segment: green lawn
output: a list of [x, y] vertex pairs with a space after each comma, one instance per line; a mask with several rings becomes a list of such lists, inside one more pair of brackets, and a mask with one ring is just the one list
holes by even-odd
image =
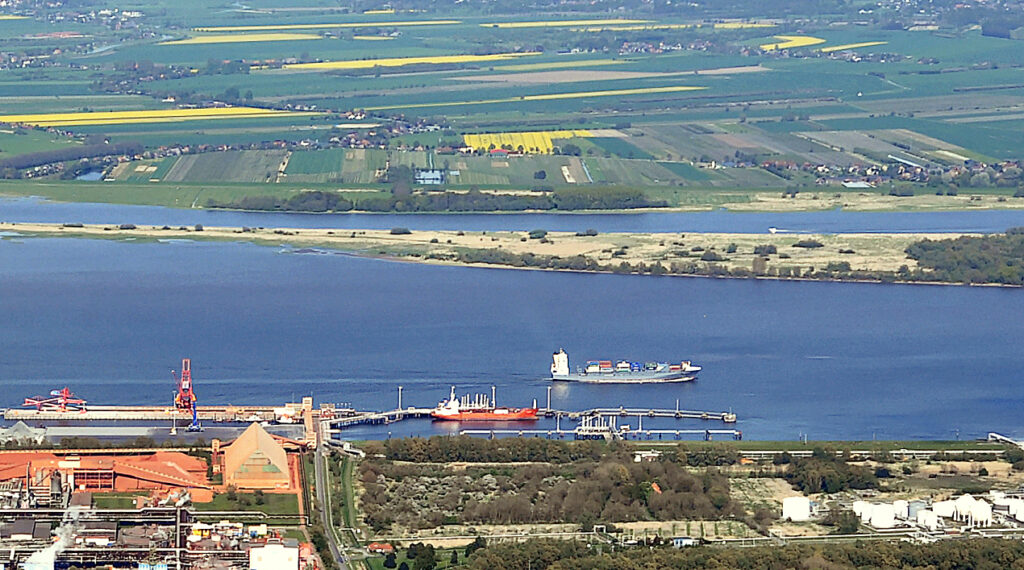
[[94, 507], [98, 509], [136, 509], [134, 501], [135, 497], [142, 496], [148, 496], [148, 493], [93, 493], [93, 499]]
[[213, 501], [206, 503], [198, 503], [194, 504], [196, 511], [260, 511], [274, 515], [298, 515], [298, 503], [297, 496], [293, 494], [282, 494], [264, 493], [264, 505], [256, 504], [255, 493], [238, 493], [235, 501], [229, 500], [226, 493], [215, 494]]

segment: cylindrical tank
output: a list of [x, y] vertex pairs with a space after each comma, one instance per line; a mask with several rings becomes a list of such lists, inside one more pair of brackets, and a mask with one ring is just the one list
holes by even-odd
[[871, 510], [870, 525], [877, 529], [885, 529], [896, 527], [895, 514], [895, 508], [890, 504], [873, 505]]

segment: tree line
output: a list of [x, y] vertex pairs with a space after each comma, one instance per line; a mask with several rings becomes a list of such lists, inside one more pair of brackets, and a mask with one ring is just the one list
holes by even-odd
[[912, 278], [923, 274], [936, 281], [970, 283], [994, 283], [1024, 286], [1024, 228], [1010, 228], [1003, 234], [994, 234], [982, 236], [964, 236], [956, 238], [937, 240], [926, 239], [910, 245], [905, 251], [910, 258], [916, 260], [919, 266], [929, 271], [902, 272]]
[[727, 568], [737, 570], [774, 570], [784, 568], [850, 569], [855, 568], [898, 568], [906, 570], [969, 570], [1024, 569], [1024, 541], [992, 538], [965, 540], [942, 540], [928, 545], [900, 541], [818, 544], [794, 544], [763, 546], [748, 548], [713, 548], [701, 547], [677, 549], [667, 547], [618, 550], [612, 553], [598, 551], [598, 547], [580, 542], [545, 539], [533, 539], [518, 543], [493, 544], [476, 551], [469, 557], [468, 568], [472, 570], [509, 570], [525, 568], [540, 570], [646, 570], [651, 568], [685, 570], [711, 568]]
[[19, 170], [47, 164], [114, 155], [133, 155], [142, 152], [143, 146], [138, 142], [111, 143], [104, 143], [80, 145], [72, 145], [62, 148], [18, 155], [0, 160], [0, 170], [9, 169]]
[[377, 212], [445, 212], [555, 210], [663, 208], [668, 206], [666, 201], [649, 199], [638, 189], [602, 188], [573, 188], [557, 189], [548, 193], [523, 195], [485, 193], [473, 190], [463, 193], [450, 191], [363, 197], [351, 200], [330, 192], [317, 191], [301, 192], [287, 198], [265, 195], [251, 196], [230, 200], [209, 199], [205, 205], [209, 208], [222, 208], [264, 211], [341, 212], [354, 210]]

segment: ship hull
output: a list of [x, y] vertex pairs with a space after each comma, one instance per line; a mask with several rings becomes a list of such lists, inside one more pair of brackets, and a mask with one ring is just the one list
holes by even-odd
[[448, 421], [470, 422], [475, 421], [487, 422], [506, 421], [528, 421], [537, 420], [537, 414], [538, 410], [535, 408], [515, 410], [509, 410], [505, 412], [489, 411], [464, 411], [452, 413], [441, 411], [435, 411], [431, 413], [432, 417], [437, 420]]
[[556, 375], [552, 375], [552, 380], [559, 381], [598, 384], [635, 384], [658, 383], [679, 383], [693, 381], [696, 377], [690, 372], [677, 372], [651, 373], [636, 373], [628, 372]]

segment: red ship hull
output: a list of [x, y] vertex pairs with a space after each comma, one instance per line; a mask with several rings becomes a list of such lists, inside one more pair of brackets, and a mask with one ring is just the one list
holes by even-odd
[[537, 420], [538, 408], [532, 408], [518, 409], [512, 408], [496, 408], [485, 410], [463, 410], [453, 413], [442, 410], [435, 410], [430, 414], [436, 419], [450, 421], [524, 421]]

